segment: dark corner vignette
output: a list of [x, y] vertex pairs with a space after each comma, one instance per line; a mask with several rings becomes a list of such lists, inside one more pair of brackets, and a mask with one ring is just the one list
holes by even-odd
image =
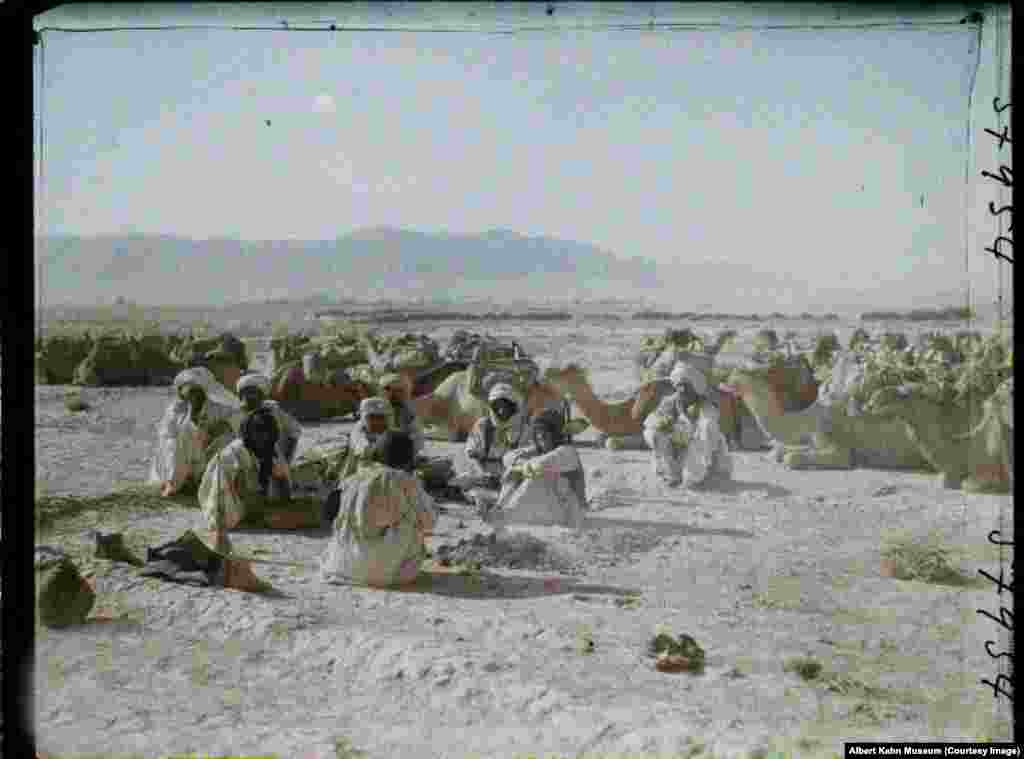
[[0, 555], [2, 578], [2, 690], [3, 694], [2, 753], [9, 757], [34, 757], [35, 740], [31, 730], [34, 718], [32, 677], [34, 641], [34, 615], [26, 611], [35, 609], [35, 587], [32, 556], [34, 543], [34, 447], [26, 437], [34, 431], [33, 253], [34, 218], [33, 207], [34, 167], [33, 122], [33, 16], [59, 3], [27, 0], [4, 0], [0, 5], [0, 58], [5, 74], [6, 116], [0, 121], [8, 175], [8, 200], [3, 204], [6, 220], [0, 267], [0, 318], [2, 322], [2, 356], [6, 371], [2, 371], [3, 422], [0, 426], [2, 469], [0, 480], [0, 505], [2, 528]]

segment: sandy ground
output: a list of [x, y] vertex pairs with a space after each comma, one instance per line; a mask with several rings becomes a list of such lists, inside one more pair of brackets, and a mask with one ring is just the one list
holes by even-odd
[[[984, 640], [1007, 640], [979, 608], [997, 613], [998, 599], [991, 585], [962, 589], [891, 579], [880, 574], [880, 549], [893, 536], [939, 531], [967, 574], [998, 573], [998, 554], [985, 537], [1004, 520], [1004, 535], [1012, 534], [1012, 498], [940, 490], [930, 474], [871, 471], [789, 472], [755, 452], [736, 453], [735, 482], [706, 493], [667, 490], [653, 479], [648, 451], [596, 449], [589, 431], [579, 441], [593, 506], [585, 529], [518, 528], [515, 543], [479, 547], [491, 560], [478, 578], [438, 570], [416, 591], [382, 591], [320, 584], [315, 565], [327, 538], [320, 531], [237, 531], [231, 537], [239, 553], [308, 563], [307, 567], [255, 566], [279, 593], [266, 596], [142, 580], [127, 566], [89, 558], [82, 567], [96, 572], [99, 611], [120, 618], [63, 631], [40, 630], [36, 663], [39, 747], [66, 757], [92, 752], [160, 758], [175, 753], [412, 759], [471, 757], [659, 755], [659, 751], [744, 756], [759, 748], [828, 755], [850, 739], [1010, 739], [1009, 706], [978, 681], [1000, 671], [984, 650]], [[39, 387], [37, 391], [37, 479], [45, 493], [101, 494], [146, 475], [156, 425], [170, 389], [86, 389], [91, 411], [71, 416], [62, 405], [63, 387]], [[629, 330], [558, 328], [545, 356], [537, 346], [552, 328], [526, 326], [514, 332], [544, 361], [580, 361], [591, 368], [597, 392], [609, 398], [636, 384], [630, 356], [640, 334]], [[169, 540], [197, 523], [197, 510], [129, 515], [83, 513], [45, 539], [81, 556], [91, 552], [90, 528], [124, 532], [135, 550]], [[701, 675], [659, 673], [645, 651], [658, 624], [693, 635], [708, 654]], [[490, 534], [466, 506], [446, 503], [431, 550]], [[783, 669], [787, 658], [805, 655], [819, 659], [825, 672], [811, 683]], [[307, 425], [300, 450], [349, 428], [346, 422]], [[427, 453], [453, 454], [460, 446], [431, 440]], [[585, 635], [595, 643], [588, 654], [579, 645]]]

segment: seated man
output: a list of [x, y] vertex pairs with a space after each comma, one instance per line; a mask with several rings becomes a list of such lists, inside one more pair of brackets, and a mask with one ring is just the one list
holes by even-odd
[[392, 417], [392, 409], [390, 403], [382, 397], [365, 398], [360, 405], [360, 418], [349, 435], [349, 445], [345, 462], [341, 469], [339, 481], [356, 473], [362, 464], [366, 463], [372, 455], [372, 449], [378, 438], [387, 430]]
[[493, 386], [488, 395], [489, 413], [476, 422], [468, 437], [465, 448], [466, 454], [473, 464], [468, 478], [474, 482], [467, 490], [467, 495], [483, 512], [497, 502], [503, 469], [502, 458], [505, 454], [522, 446], [528, 435], [527, 423], [521, 411], [524, 405], [523, 400], [509, 384], [500, 383]]
[[688, 364], [678, 363], [669, 377], [677, 391], [662, 400], [657, 409], [645, 421], [644, 437], [652, 452], [655, 474], [672, 487], [682, 484], [690, 488], [708, 482], [711, 475], [717, 475], [727, 479], [731, 477], [732, 463], [727, 444], [718, 424], [718, 411], [709, 393], [706, 379], [700, 370]]
[[355, 475], [339, 484], [340, 508], [333, 525], [333, 534], [321, 561], [321, 576], [325, 582], [388, 587], [414, 582], [418, 576], [420, 563], [426, 556], [425, 539], [435, 520], [434, 505], [413, 474], [413, 445], [409, 434], [388, 430], [377, 442], [374, 455], [381, 461], [361, 468]]
[[237, 399], [219, 383], [206, 367], [195, 367], [181, 371], [174, 379], [175, 399], [169, 404], [158, 426], [157, 449], [151, 463], [149, 482], [161, 485], [161, 495], [168, 497], [189, 487], [197, 487], [211, 458], [235, 436], [229, 420], [238, 412], [240, 405]]
[[409, 403], [409, 388], [403, 378], [398, 373], [389, 373], [382, 377], [379, 384], [386, 400], [390, 403], [393, 410], [393, 418], [390, 425], [392, 429], [408, 433], [413, 441], [416, 456], [421, 456], [424, 444], [424, 434]]
[[587, 507], [585, 475], [579, 455], [565, 433], [563, 415], [555, 410], [548, 410], [536, 417], [531, 426], [533, 444], [510, 452], [504, 455], [505, 476], [502, 490], [496, 506], [485, 514], [484, 520], [497, 527], [513, 523], [559, 525], [576, 528], [582, 526], [583, 513]]
[[267, 399], [269, 380], [261, 375], [248, 374], [238, 381], [238, 392], [242, 400], [242, 411], [230, 420], [237, 426], [240, 437], [229, 444], [210, 460], [199, 487], [199, 502], [213, 536], [215, 551], [227, 546], [226, 530], [236, 526], [245, 517], [245, 498], [256, 495], [290, 498], [290, 464], [294, 458], [302, 427], [274, 402]]

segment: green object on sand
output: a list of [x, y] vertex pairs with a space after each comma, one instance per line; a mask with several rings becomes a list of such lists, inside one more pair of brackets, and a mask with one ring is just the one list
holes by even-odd
[[95, 592], [82, 576], [73, 561], [67, 556], [57, 553], [40, 556], [37, 551], [36, 566], [36, 604], [39, 621], [47, 627], [62, 628], [84, 623], [95, 602]]

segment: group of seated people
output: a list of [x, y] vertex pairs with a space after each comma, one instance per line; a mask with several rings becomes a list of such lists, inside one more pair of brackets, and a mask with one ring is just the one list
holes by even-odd
[[[269, 398], [269, 379], [249, 373], [237, 381], [237, 400], [202, 366], [182, 371], [174, 381], [176, 396], [160, 423], [157, 452], [149, 476], [165, 496], [195, 488], [205, 522], [204, 541], [217, 553], [230, 554], [227, 531], [238, 526], [245, 516], [247, 499], [258, 494], [287, 501], [291, 495], [290, 472], [302, 431], [298, 422]], [[398, 374], [381, 380], [383, 396], [363, 400], [338, 481], [324, 505], [323, 520], [334, 529], [320, 565], [325, 581], [387, 586], [414, 582], [426, 552], [425, 540], [436, 518], [436, 505], [413, 470], [423, 449], [423, 433], [407, 401], [408, 388]], [[581, 527], [587, 502], [584, 470], [578, 452], [566, 433], [564, 413], [553, 408], [528, 418], [524, 400], [513, 386], [498, 382], [487, 393], [488, 413], [476, 422], [464, 448], [471, 470], [463, 475], [466, 493], [484, 521], [501, 533], [507, 525], [519, 523]], [[670, 374], [676, 389], [645, 422], [645, 438], [653, 453], [656, 473], [671, 485], [697, 486], [715, 476], [731, 476], [729, 450], [717, 426], [717, 411], [701, 371], [681, 363]]]

